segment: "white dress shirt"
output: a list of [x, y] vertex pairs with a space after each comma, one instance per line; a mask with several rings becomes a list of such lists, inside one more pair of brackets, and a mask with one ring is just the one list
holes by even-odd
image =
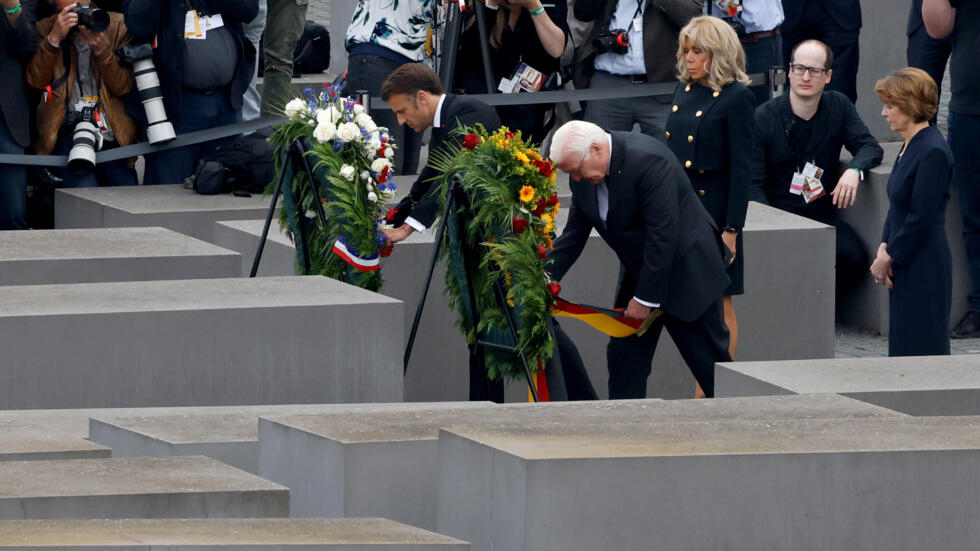
[[[442, 94], [439, 99], [433, 121], [433, 128], [442, 128], [442, 119], [441, 114], [446, 95]], [[417, 220], [410, 216], [407, 216], [404, 222], [414, 229], [417, 233], [423, 233], [427, 228]]]

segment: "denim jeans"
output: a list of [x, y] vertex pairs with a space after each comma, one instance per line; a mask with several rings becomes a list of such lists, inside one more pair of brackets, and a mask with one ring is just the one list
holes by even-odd
[[963, 222], [963, 235], [972, 287], [968, 297], [969, 310], [980, 312], [980, 115], [970, 115], [951, 111], [949, 114], [948, 139], [954, 158], [953, 184], [958, 194]]
[[[232, 108], [229, 101], [227, 89], [218, 89], [211, 93], [204, 93], [184, 89], [181, 95], [179, 119], [175, 127], [176, 134], [181, 134], [241, 122], [241, 111]], [[214, 152], [218, 145], [235, 140], [235, 136], [146, 155], [146, 168], [144, 178], [144, 185], [162, 185], [182, 183], [183, 179], [193, 173], [199, 159]]]
[[[27, 229], [26, 212], [26, 191], [27, 181], [26, 170], [24, 166], [10, 165], [0, 165], [0, 230], [21, 229]], [[23, 155], [25, 149], [18, 144], [8, 130], [6, 121], [0, 112], [0, 153]]]
[[[259, 64], [263, 62], [260, 58], [255, 65], [251, 82], [243, 97], [243, 120], [252, 120], [260, 117], [261, 97], [257, 89], [257, 79]], [[260, 42], [266, 24], [267, 10], [267, 0], [259, 0], [259, 10], [255, 19], [246, 25], [245, 30], [246, 39], [252, 43], [257, 53], [260, 51]]]

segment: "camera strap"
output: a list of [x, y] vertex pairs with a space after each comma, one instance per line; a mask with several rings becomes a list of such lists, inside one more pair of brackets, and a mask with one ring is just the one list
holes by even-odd
[[642, 15], [643, 11], [642, 10], [643, 4], [648, 0], [637, 0], [637, 6], [636, 10], [634, 14], [630, 20], [630, 23], [626, 30], [627, 36], [633, 29], [634, 23], [638, 16]]

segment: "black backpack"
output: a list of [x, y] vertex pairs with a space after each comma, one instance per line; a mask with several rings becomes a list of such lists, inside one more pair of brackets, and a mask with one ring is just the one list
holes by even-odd
[[[304, 29], [302, 35], [298, 41], [293, 54], [293, 69], [294, 77], [304, 73], [322, 73], [329, 68], [331, 51], [329, 31], [323, 26], [313, 21], [307, 20], [304, 25]], [[260, 46], [259, 60], [264, 59], [264, 41]], [[259, 62], [259, 75], [262, 76], [264, 72], [264, 64]]]
[[248, 196], [253, 193], [261, 193], [274, 177], [274, 149], [260, 133], [254, 133], [216, 147], [214, 153], [200, 160], [191, 182], [193, 189], [202, 195], [232, 192], [238, 196]]

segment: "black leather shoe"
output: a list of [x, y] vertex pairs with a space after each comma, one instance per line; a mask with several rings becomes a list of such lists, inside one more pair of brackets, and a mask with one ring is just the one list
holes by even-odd
[[950, 334], [951, 338], [958, 339], [975, 338], [980, 337], [980, 312], [969, 310], [952, 330]]

